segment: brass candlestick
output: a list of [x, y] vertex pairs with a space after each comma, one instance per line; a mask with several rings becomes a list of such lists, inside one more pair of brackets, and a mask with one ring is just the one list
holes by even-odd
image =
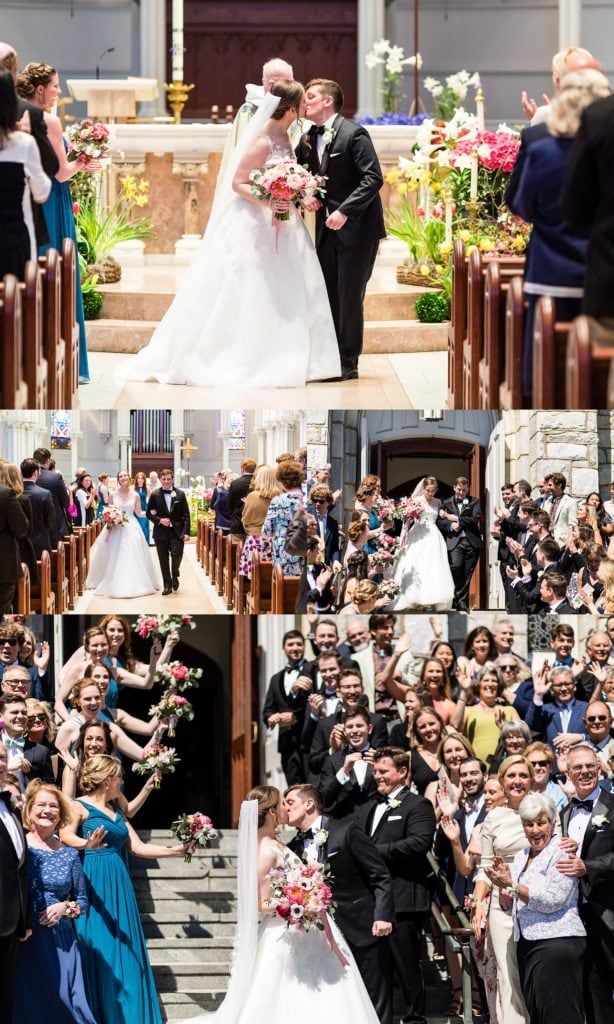
[[174, 121], [177, 125], [181, 123], [181, 117], [183, 109], [189, 97], [189, 92], [195, 88], [195, 84], [186, 84], [182, 81], [173, 81], [172, 83], [163, 85], [168, 97], [168, 102], [174, 116]]

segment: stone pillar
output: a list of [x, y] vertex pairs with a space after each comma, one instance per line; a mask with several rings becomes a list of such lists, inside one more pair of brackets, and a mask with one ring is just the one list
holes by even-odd
[[170, 436], [173, 447], [173, 469], [175, 481], [179, 482], [180, 471], [182, 468], [182, 456], [181, 447], [185, 434], [184, 410], [171, 410], [171, 432]]
[[166, 36], [166, 0], [148, 0], [140, 5], [140, 76], [157, 79], [159, 92], [157, 99], [141, 104], [140, 111], [143, 116], [152, 117], [167, 115], [164, 87], [166, 75], [168, 42]]
[[221, 410], [221, 424], [218, 436], [222, 443], [221, 464], [221, 468], [228, 468], [230, 455], [229, 443], [232, 433], [230, 426], [230, 410]]
[[129, 473], [131, 470], [131, 443], [130, 420], [130, 409], [120, 409], [117, 415], [117, 439], [119, 443], [119, 465], [118, 469], [124, 469]]
[[590, 492], [599, 490], [599, 442], [597, 422], [598, 413], [592, 409], [572, 411], [552, 411], [529, 414], [529, 470], [528, 479], [533, 480], [549, 472], [561, 472], [567, 479], [567, 491], [575, 498], [585, 498]]
[[382, 112], [382, 85], [383, 79], [381, 66], [372, 70], [368, 69], [365, 63], [365, 56], [371, 50], [373, 43], [385, 36], [385, 9], [384, 0], [358, 0], [357, 62], [358, 92], [358, 104], [357, 117], [376, 116]]
[[331, 461], [329, 457], [329, 423], [327, 410], [310, 410], [306, 415], [307, 470], [309, 476], [313, 466]]
[[581, 0], [559, 0], [558, 5], [558, 50], [572, 46], [579, 47], [581, 38], [581, 14], [582, 4]]
[[201, 242], [202, 234], [199, 229], [199, 215], [198, 188], [199, 176], [208, 174], [208, 162], [206, 158], [203, 162], [192, 162], [174, 161], [173, 166], [173, 174], [181, 175], [182, 181], [184, 216], [184, 231], [181, 238], [175, 244], [175, 258], [177, 263], [190, 263]]

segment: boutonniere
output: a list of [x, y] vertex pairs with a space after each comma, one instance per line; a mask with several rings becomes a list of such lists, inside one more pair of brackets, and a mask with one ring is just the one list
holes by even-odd
[[325, 130], [322, 136], [324, 142], [325, 148], [331, 145], [337, 133], [337, 131], [331, 128]]
[[599, 828], [610, 824], [610, 822], [606, 815], [595, 815], [591, 820], [591, 824], [596, 827]]
[[387, 804], [387, 810], [393, 810], [401, 806], [401, 800], [397, 799], [390, 799]]
[[329, 835], [328, 830], [324, 828], [320, 828], [314, 835], [314, 841], [317, 847], [321, 847], [325, 845], [327, 841]]
[[11, 812], [15, 812], [19, 811], [20, 807], [20, 803], [18, 799], [13, 795], [11, 795], [9, 801], [9, 805]]

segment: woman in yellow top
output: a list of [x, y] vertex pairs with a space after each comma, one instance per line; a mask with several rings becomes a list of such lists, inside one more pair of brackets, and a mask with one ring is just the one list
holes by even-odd
[[[461, 669], [456, 672], [461, 690], [456, 706], [449, 723], [455, 728], [463, 732], [470, 742], [477, 757], [486, 762], [488, 757], [494, 755], [498, 743], [502, 722], [520, 720], [518, 714], [513, 707], [497, 703], [503, 692], [504, 684], [499, 672], [493, 663], [487, 662], [478, 673], [474, 684], [470, 676]], [[468, 694], [475, 689], [478, 699], [478, 703], [467, 706]]]

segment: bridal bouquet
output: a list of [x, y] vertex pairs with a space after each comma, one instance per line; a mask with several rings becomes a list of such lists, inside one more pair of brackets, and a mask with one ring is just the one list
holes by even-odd
[[314, 926], [324, 931], [323, 917], [326, 911], [333, 912], [332, 892], [326, 881], [322, 866], [318, 864], [302, 864], [289, 868], [275, 868], [264, 877], [271, 885], [271, 897], [265, 902], [275, 909], [276, 914], [286, 921], [286, 925], [300, 931], [307, 931]]
[[[199, 812], [190, 815], [183, 814], [171, 824], [170, 831], [180, 842], [190, 841], [196, 845], [206, 847], [217, 838], [217, 833], [210, 818]], [[188, 851], [183, 858], [185, 862], [190, 863], [192, 858], [192, 852]]]
[[105, 527], [109, 531], [117, 527], [123, 527], [128, 521], [126, 514], [118, 508], [111, 505], [105, 507], [101, 517]]
[[[275, 163], [252, 169], [249, 177], [252, 194], [255, 198], [272, 203], [279, 201], [288, 201], [296, 205], [308, 197], [324, 197], [325, 176], [311, 174], [308, 170], [289, 158]], [[273, 212], [273, 221], [289, 221], [289, 210]]]
[[95, 122], [88, 118], [80, 122], [67, 127], [66, 132], [68, 139], [67, 158], [70, 163], [80, 159], [86, 165], [93, 161], [103, 159], [109, 156], [109, 131], [107, 126], [100, 122]]
[[398, 503], [398, 507], [401, 518], [405, 521], [418, 521], [424, 512], [424, 503], [418, 498], [402, 497]]
[[173, 661], [159, 667], [155, 674], [154, 681], [162, 684], [173, 690], [183, 691], [187, 689], [198, 687], [198, 682], [203, 674], [202, 668], [189, 668], [179, 661]]
[[397, 553], [398, 547], [398, 539], [388, 534], [381, 534], [377, 539], [377, 550], [371, 554], [371, 561], [373, 566], [384, 569], [392, 564]]
[[[175, 773], [175, 768], [180, 759], [176, 755], [175, 749], [160, 745], [153, 745], [145, 751], [140, 759], [133, 764], [132, 769], [136, 774], [143, 775], [147, 775], [157, 772], [161, 775]], [[154, 781], [154, 789], [160, 789], [160, 782], [157, 776]]]
[[186, 627], [192, 630], [196, 628], [196, 624], [191, 615], [184, 615], [177, 614], [173, 615], [159, 616], [143, 615], [139, 616], [132, 630], [144, 639], [159, 639], [164, 640], [168, 634]]
[[396, 580], [391, 578], [389, 579], [385, 579], [378, 583], [378, 597], [385, 597], [392, 601], [400, 593], [400, 583]]
[[156, 716], [159, 720], [169, 718], [168, 737], [174, 737], [176, 725], [179, 718], [184, 718], [188, 721], [192, 721], [194, 717], [194, 712], [192, 704], [184, 697], [177, 693], [171, 689], [164, 692], [158, 704], [151, 707], [149, 713]]
[[396, 504], [394, 500], [380, 497], [373, 503], [372, 507], [381, 524], [391, 523], [396, 516]]

